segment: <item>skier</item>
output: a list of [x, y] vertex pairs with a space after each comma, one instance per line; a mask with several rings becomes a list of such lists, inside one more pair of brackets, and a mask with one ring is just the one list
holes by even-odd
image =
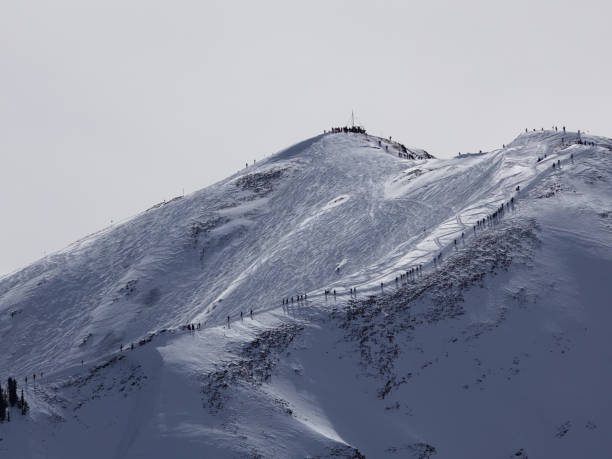
[[250, 309], [250, 316], [252, 320], [253, 318], [253, 311], [254, 310]]
[[230, 328], [230, 317], [228, 314], [227, 319], [227, 327]]
[[243, 321], [243, 313], [241, 310], [240, 315], [241, 321]]

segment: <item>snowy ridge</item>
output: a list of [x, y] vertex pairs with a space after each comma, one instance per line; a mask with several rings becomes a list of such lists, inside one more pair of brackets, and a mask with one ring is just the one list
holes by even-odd
[[[131, 220], [96, 233], [0, 281], [0, 325], [3, 347], [0, 375], [16, 375], [22, 386], [24, 375], [44, 371], [44, 380], [25, 389], [32, 406], [31, 417], [0, 426], [0, 449], [20, 457], [78, 457], [137, 457], [167, 454], [188, 457], [480, 457], [605, 457], [612, 449], [604, 433], [612, 418], [597, 406], [605, 406], [612, 372], [600, 372], [607, 358], [605, 276], [612, 274], [612, 141], [599, 137], [547, 131], [522, 134], [502, 150], [443, 161], [416, 149], [407, 149], [416, 159], [407, 158], [401, 145], [363, 134], [327, 134], [304, 141], [199, 192], [147, 210]], [[476, 224], [513, 199], [502, 218]], [[420, 264], [424, 270], [417, 275], [403, 275]], [[187, 323], [201, 323], [202, 329], [185, 331]], [[589, 398], [572, 399], [581, 389]], [[26, 443], [25, 454], [15, 446]]]

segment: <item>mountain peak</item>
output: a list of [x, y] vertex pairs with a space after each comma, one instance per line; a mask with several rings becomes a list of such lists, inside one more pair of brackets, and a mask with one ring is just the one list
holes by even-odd
[[[6, 351], [0, 357], [0, 374], [15, 375], [21, 384], [27, 374], [46, 375], [27, 387], [33, 445], [48, 445], [54, 457], [106, 456], [110, 448], [122, 457], [172, 450], [172, 454], [223, 457], [252, 454], [268, 457], [332, 455], [384, 457], [396, 450], [418, 457], [438, 451], [445, 456], [464, 450], [468, 458], [477, 456], [476, 444], [490, 457], [508, 456], [526, 445], [501, 440], [517, 419], [538, 435], [521, 440], [534, 449], [562, 458], [558, 440], [583, 417], [594, 425], [609, 422], [595, 407], [573, 406], [571, 394], [541, 387], [545, 373], [592, 392], [591, 378], [604, 377], [598, 396], [605, 398], [610, 381], [599, 373], [608, 358], [593, 346], [607, 340], [609, 316], [603, 285], [592, 280], [611, 275], [610, 194], [612, 141], [584, 134], [543, 131], [523, 134], [499, 151], [450, 159], [434, 159], [428, 152], [360, 132], [325, 133], [298, 143], [196, 193], [154, 206], [128, 221], [88, 237], [0, 281], [0, 338]], [[545, 402], [534, 408], [522, 395], [525, 386]], [[586, 377], [567, 372], [567, 361], [581, 364]], [[589, 427], [575, 435], [594, 435], [599, 445], [609, 441]], [[510, 415], [498, 423], [479, 422], [507, 411]], [[534, 411], [544, 406], [552, 420], [544, 422]], [[468, 422], [459, 415], [469, 409], [479, 414]], [[64, 450], [65, 439], [88, 439]], [[11, 453], [24, 442], [2, 442]], [[484, 429], [489, 442], [473, 436]], [[563, 265], [565, 253], [576, 264]]]

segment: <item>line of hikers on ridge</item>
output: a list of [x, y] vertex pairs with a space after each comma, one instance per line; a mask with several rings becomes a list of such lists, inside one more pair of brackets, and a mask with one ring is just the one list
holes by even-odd
[[[558, 126], [553, 126], [552, 125], [551, 130], [555, 130], [553, 131], [558, 132]], [[566, 133], [566, 127], [564, 126], [562, 126], [562, 132], [565, 133]], [[530, 132], [528, 128], [525, 128], [525, 133], [526, 133]], [[537, 132], [537, 129], [533, 128], [532, 132]], [[543, 132], [544, 130], [543, 126], [540, 130], [540, 132]], [[578, 135], [580, 135], [580, 130], [578, 130]]]
[[[596, 146], [596, 143], [592, 141], [586, 141], [581, 139], [581, 130], [577, 130], [578, 139], [567, 144], [568, 146], [576, 144], [592, 146]], [[551, 130], [558, 132], [559, 130], [558, 126], [552, 126]], [[562, 126], [562, 131], [564, 134], [567, 132], [565, 126]], [[566, 145], [564, 136], [562, 138], [562, 145]], [[525, 133], [529, 132], [528, 128], [525, 128]], [[532, 132], [537, 132], [537, 129], [533, 128]], [[540, 132], [544, 132], [544, 128], [540, 128]]]
[[[478, 229], [489, 227], [499, 222], [507, 210], [514, 208], [515, 198], [511, 196], [511, 199], [505, 203], [503, 203], [493, 212], [482, 219], [479, 219], [473, 227], [473, 233], [475, 234]], [[433, 258], [432, 262], [434, 266], [437, 266], [438, 261], [442, 260], [442, 252], [439, 252], [438, 255]], [[457, 243], [457, 238], [454, 238], [453, 245], [456, 249]], [[516, 192], [520, 192], [520, 185], [518, 185], [515, 190]], [[462, 241], [465, 237], [465, 233], [461, 232], [461, 237]]]

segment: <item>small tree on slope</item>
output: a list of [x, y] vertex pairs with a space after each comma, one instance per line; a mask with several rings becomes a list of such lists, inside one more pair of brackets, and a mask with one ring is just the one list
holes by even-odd
[[4, 422], [6, 416], [8, 404], [5, 393], [2, 389], [1, 384], [0, 386], [0, 422]]
[[9, 377], [8, 380], [7, 384], [8, 398], [8, 402], [10, 406], [14, 406], [16, 405], [18, 400], [17, 389], [17, 381], [13, 378]]

